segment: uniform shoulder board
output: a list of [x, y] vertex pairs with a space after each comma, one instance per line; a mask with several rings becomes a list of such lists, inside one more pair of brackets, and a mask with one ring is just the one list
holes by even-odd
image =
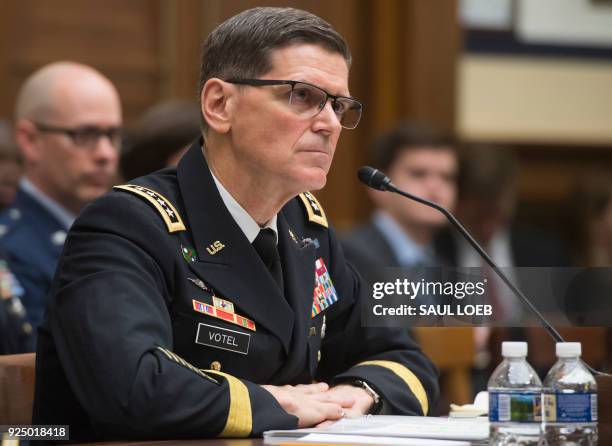
[[144, 199], [154, 206], [154, 207], [160, 214], [166, 224], [167, 228], [170, 233], [187, 230], [182, 220], [175, 207], [164, 197], [160, 194], [152, 190], [142, 186], [130, 184], [122, 185], [114, 186], [114, 189], [127, 191], [136, 195]]
[[327, 228], [328, 226], [328, 222], [324, 211], [318, 200], [316, 198], [311, 192], [305, 192], [298, 195], [307, 212], [309, 221], [316, 223]]

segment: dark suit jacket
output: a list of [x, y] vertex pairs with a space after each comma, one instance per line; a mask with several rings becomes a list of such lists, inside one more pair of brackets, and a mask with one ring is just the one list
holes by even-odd
[[65, 227], [37, 201], [20, 188], [12, 205], [0, 217], [0, 224], [5, 227], [4, 234], [0, 239], [0, 246], [6, 253], [11, 270], [25, 290], [22, 300], [27, 312], [28, 320], [35, 329], [42, 321], [46, 298], [63, 245], [54, 238], [58, 231], [65, 232]]
[[[134, 180], [138, 186], [113, 191], [87, 207], [71, 228], [52, 288], [51, 299], [39, 337], [35, 400], [33, 422], [37, 424], [70, 424], [72, 440], [147, 439], [259, 435], [267, 429], [295, 428], [298, 420], [283, 410], [270, 393], [256, 384], [288, 384], [363, 379], [379, 392], [390, 412], [397, 414], [423, 414], [437, 396], [437, 371], [403, 329], [362, 328], [360, 317], [361, 281], [348, 263], [317, 202], [309, 194], [292, 199], [278, 214], [279, 248], [283, 266], [285, 296], [223, 203], [197, 142], [177, 166]], [[338, 299], [320, 313], [313, 312], [315, 260], [329, 272], [324, 281], [327, 290]]]
[[347, 259], [364, 277], [370, 283], [383, 280], [387, 268], [396, 267], [400, 266], [399, 261], [392, 249], [387, 240], [376, 226], [371, 221], [354, 229], [343, 236], [341, 240], [344, 251]]
[[[565, 266], [569, 266], [569, 256], [567, 251], [564, 246], [560, 241], [549, 235], [540, 231], [515, 226], [510, 229], [510, 241], [514, 264], [515, 267], [544, 267]], [[453, 265], [457, 265], [458, 261], [457, 257], [458, 255], [456, 243], [456, 239], [453, 235], [454, 228], [448, 228], [439, 233], [435, 241], [435, 249], [439, 257], [443, 259], [446, 264]]]

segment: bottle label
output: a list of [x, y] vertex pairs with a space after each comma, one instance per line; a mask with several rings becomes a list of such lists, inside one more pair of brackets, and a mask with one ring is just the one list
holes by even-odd
[[541, 400], [541, 394], [533, 392], [505, 392], [489, 391], [489, 422], [520, 422], [524, 423], [539, 422], [542, 420], [541, 414], [542, 409]]
[[597, 422], [597, 394], [588, 392], [584, 393], [562, 393], [558, 392], [553, 394], [544, 394], [544, 420], [547, 422], [574, 423]]

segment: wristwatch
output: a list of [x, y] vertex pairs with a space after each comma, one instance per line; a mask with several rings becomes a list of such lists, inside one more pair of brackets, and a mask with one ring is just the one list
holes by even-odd
[[374, 403], [368, 412], [368, 414], [378, 414], [382, 407], [382, 401], [380, 397], [376, 391], [366, 382], [362, 380], [355, 380], [351, 382], [352, 386], [363, 388], [369, 396], [370, 395], [373, 399]]

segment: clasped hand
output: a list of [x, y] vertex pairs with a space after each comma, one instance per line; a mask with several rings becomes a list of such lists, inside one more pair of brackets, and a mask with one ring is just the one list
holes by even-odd
[[298, 428], [315, 427], [323, 427], [343, 417], [356, 417], [367, 413], [374, 402], [372, 397], [362, 388], [346, 384], [330, 387], [325, 383], [317, 383], [313, 384], [292, 386], [288, 385], [283, 386], [263, 385], [262, 387], [270, 392], [284, 410], [299, 419]]

